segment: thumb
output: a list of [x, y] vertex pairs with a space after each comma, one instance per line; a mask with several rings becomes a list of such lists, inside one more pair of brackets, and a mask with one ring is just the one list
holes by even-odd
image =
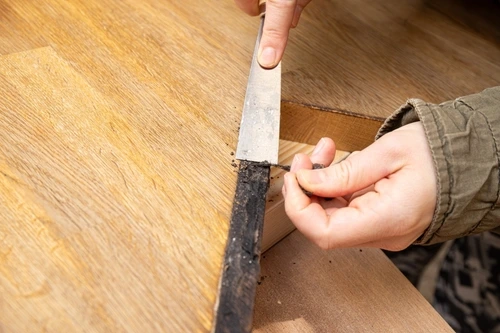
[[317, 196], [326, 197], [336, 197], [348, 195], [370, 186], [400, 169], [404, 165], [403, 150], [392, 140], [388, 140], [383, 137], [358, 153], [351, 155], [346, 159], [325, 169], [308, 170], [304, 169], [298, 170], [296, 174], [299, 184], [306, 190]]

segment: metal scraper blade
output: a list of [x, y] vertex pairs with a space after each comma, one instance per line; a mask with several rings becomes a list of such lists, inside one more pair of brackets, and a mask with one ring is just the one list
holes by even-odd
[[257, 59], [258, 51], [265, 17], [263, 16], [261, 21], [253, 56], [247, 87], [240, 127], [239, 138], [236, 153], [236, 158], [240, 160], [278, 164], [279, 137], [280, 117], [281, 87], [281, 62], [274, 69], [265, 69], [260, 66]]

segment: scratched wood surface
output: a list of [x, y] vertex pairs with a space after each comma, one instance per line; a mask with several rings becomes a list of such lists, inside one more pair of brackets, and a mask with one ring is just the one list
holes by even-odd
[[361, 0], [339, 1], [315, 0], [304, 10], [305, 14], [298, 26], [291, 34], [291, 42], [284, 59], [283, 70], [284, 99], [302, 103], [376, 116], [386, 117], [408, 98], [421, 98], [430, 102], [438, 103], [500, 84], [500, 26], [497, 21], [500, 14], [500, 4], [492, 0], [439, 0], [368, 1]]
[[[285, 213], [281, 191], [283, 170], [272, 168], [266, 208], [262, 246], [264, 253], [261, 259], [261, 274], [257, 289], [253, 323], [255, 333], [305, 332], [454, 332], [450, 327], [379, 249], [344, 249], [332, 251], [322, 251], [297, 231]], [[280, 140], [280, 164], [289, 164], [295, 153], [310, 154], [315, 146], [284, 140]], [[337, 150], [334, 163], [348, 156], [348, 152]], [[350, 138], [340, 136], [338, 142], [347, 147], [351, 147]], [[373, 120], [365, 118], [362, 126], [370, 126]], [[351, 122], [360, 126], [359, 119]], [[363, 135], [359, 141], [366, 141]], [[368, 130], [366, 136], [372, 133]]]
[[334, 332], [423, 332], [454, 332], [449, 326], [379, 249], [342, 249], [334, 251], [321, 251], [296, 230], [265, 253], [261, 261], [261, 281], [257, 288], [254, 321], [254, 333], [272, 333], [289, 332], [293, 333]]
[[[0, 0], [0, 296], [0, 329], [8, 332], [49, 331], [209, 331], [211, 326], [236, 179], [232, 162], [251, 54], [258, 24], [255, 18], [243, 16], [231, 1], [85, 0]], [[498, 83], [500, 51], [496, 9], [473, 11], [467, 1], [453, 7], [454, 1], [336, 1], [314, 0], [305, 13], [300, 28], [293, 32], [283, 67], [283, 98], [292, 102], [385, 117], [408, 97], [420, 97], [438, 101], [473, 92]], [[429, 308], [417, 307], [413, 316], [426, 318]], [[347, 252], [333, 252], [344, 260], [358, 260]], [[347, 294], [353, 290], [340, 288]]]

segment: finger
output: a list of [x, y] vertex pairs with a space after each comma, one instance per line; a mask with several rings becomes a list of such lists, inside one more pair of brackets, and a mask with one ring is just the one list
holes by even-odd
[[319, 198], [319, 200], [318, 201], [323, 208], [326, 212], [326, 213], [329, 217], [336, 209], [343, 208], [347, 206], [348, 206], [348, 202], [344, 199], [342, 197], [330, 199], [321, 198], [314, 196], [311, 198]]
[[260, 15], [259, 14], [259, 1], [257, 0], [235, 0], [236, 5], [242, 10], [246, 13], [252, 16]]
[[[354, 193], [348, 194], [344, 196], [342, 197], [349, 202], [350, 201], [356, 197], [373, 190], [373, 185], [361, 190]], [[351, 157], [359, 153], [359, 151], [353, 151], [344, 159], [353, 158]]]
[[[387, 227], [385, 222], [389, 217], [382, 213], [374, 207], [353, 207], [349, 206], [342, 208], [334, 209], [329, 217], [329, 224], [324, 237], [327, 237], [329, 248], [340, 248], [361, 246], [378, 240], [386, 236]], [[386, 205], [384, 210], [390, 212]]]
[[423, 231], [407, 221], [413, 220], [416, 216], [408, 216], [408, 211], [404, 206], [405, 199], [401, 199], [401, 184], [407, 180], [398, 177], [399, 173], [379, 182], [373, 187], [373, 191], [368, 192], [352, 200], [347, 207], [335, 210], [330, 216], [330, 228], [336, 232], [329, 232], [330, 236], [329, 244], [333, 247], [346, 247], [363, 246], [378, 247], [388, 249], [403, 248], [415, 240]]
[[357, 247], [371, 243], [387, 237], [399, 237], [394, 232], [394, 224], [387, 223], [394, 213], [393, 204], [389, 197], [373, 192], [367, 193], [366, 204], [362, 206], [353, 206], [342, 207], [341, 202], [337, 201], [326, 210], [302, 193], [293, 173], [287, 173], [293, 178], [285, 177], [285, 184], [287, 188], [285, 200], [285, 211], [299, 231], [318, 245], [323, 249], [353, 247]]
[[[300, 169], [311, 169], [312, 167], [312, 163], [307, 155], [298, 153], [300, 154], [295, 155], [291, 164], [290, 168], [290, 172], [294, 173], [295, 172]], [[284, 199], [286, 196], [286, 183], [283, 183], [282, 192]], [[285, 176], [286, 178], [286, 173]]]
[[311, 0], [298, 0], [297, 3], [292, 21], [292, 27], [295, 28], [298, 24], [301, 14], [303, 10]]
[[381, 179], [400, 169], [404, 162], [400, 157], [400, 152], [395, 148], [397, 144], [382, 138], [362, 151], [346, 159], [341, 162], [324, 169], [310, 170], [301, 170], [297, 171], [297, 178], [301, 186], [305, 189], [319, 196], [326, 197], [337, 197], [347, 195], [363, 189], [375, 183]]
[[343, 198], [349, 202], [369, 192], [374, 191], [374, 185], [372, 185], [370, 186], [365, 188], [350, 195], [343, 196]]
[[325, 137], [326, 138], [321, 138], [316, 146], [313, 151], [310, 158], [313, 163], [321, 164], [327, 166], [328, 166], [332, 163], [335, 156], [336, 147], [333, 140]]
[[[404, 198], [403, 188], [402, 184], [407, 184], [409, 178], [413, 175], [404, 175], [402, 170], [388, 178], [384, 178], [373, 186], [373, 190], [350, 200], [349, 207], [353, 208], [376, 217], [365, 228], [371, 229], [371, 239], [362, 244], [357, 244], [357, 246], [365, 246], [382, 248], [389, 250], [402, 250], [415, 241], [423, 232], [428, 224], [421, 224], [420, 221], [430, 221], [433, 215], [427, 216], [417, 212], [409, 213], [407, 198]], [[415, 202], [422, 202], [415, 197]]]
[[327, 229], [328, 219], [325, 211], [319, 203], [315, 202], [304, 194], [302, 190], [299, 186], [294, 173], [288, 172], [284, 178], [284, 186], [285, 210], [287, 214], [298, 230], [310, 239], [322, 247], [327, 248], [328, 244], [323, 242], [328, 238], [323, 237], [323, 233]]
[[290, 172], [295, 172], [301, 169], [312, 169], [312, 163], [310, 159], [306, 154], [299, 153], [294, 156], [294, 158], [290, 167]]
[[260, 42], [259, 55], [258, 60], [261, 66], [267, 68], [275, 67], [281, 59], [286, 45], [294, 14], [296, 5], [296, 0], [268, 0], [266, 3], [266, 11], [262, 37]]

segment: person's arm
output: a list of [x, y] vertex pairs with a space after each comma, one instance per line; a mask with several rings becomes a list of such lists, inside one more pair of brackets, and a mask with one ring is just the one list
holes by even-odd
[[[500, 224], [499, 194], [500, 190], [500, 86], [438, 105], [429, 104], [417, 99], [410, 100], [385, 122], [373, 144], [342, 162], [321, 170], [311, 170], [311, 162], [306, 155], [297, 155], [292, 171], [286, 175], [284, 188], [285, 206], [287, 213], [297, 228], [323, 248], [362, 246], [370, 246], [399, 251], [411, 244], [430, 244], [498, 228]], [[304, 194], [299, 184], [306, 190], [316, 195], [310, 198]], [[331, 197], [336, 199], [326, 200], [320, 197]]]
[[500, 230], [500, 167], [500, 86], [484, 90], [480, 93], [467, 96], [437, 105], [428, 103], [417, 99], [411, 99], [388, 119], [379, 131], [378, 139], [395, 129], [417, 120], [422, 123], [431, 149], [438, 181], [438, 200], [436, 210], [431, 224], [424, 234], [415, 242], [419, 244], [430, 244], [495, 229]]
[[[277, 65], [283, 56], [287, 41], [290, 29], [296, 27], [300, 18], [302, 11], [311, 0], [266, 0], [266, 17], [258, 55], [258, 60], [262, 67], [271, 68]], [[252, 16], [259, 15], [259, 0], [235, 0], [238, 7], [248, 14]]]

